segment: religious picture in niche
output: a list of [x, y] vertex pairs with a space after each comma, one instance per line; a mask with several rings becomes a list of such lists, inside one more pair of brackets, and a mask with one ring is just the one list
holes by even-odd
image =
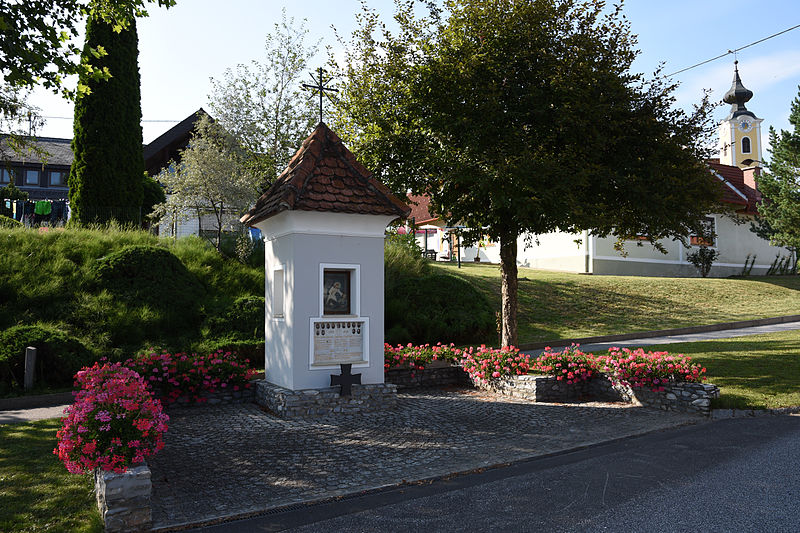
[[347, 315], [351, 314], [350, 290], [350, 270], [325, 270], [323, 284], [323, 300], [324, 304], [323, 309], [325, 315]]

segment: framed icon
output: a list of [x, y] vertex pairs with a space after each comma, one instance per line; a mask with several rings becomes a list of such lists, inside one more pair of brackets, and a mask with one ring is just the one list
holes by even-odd
[[323, 311], [325, 315], [347, 315], [351, 314], [351, 296], [350, 285], [351, 270], [324, 270], [323, 285]]

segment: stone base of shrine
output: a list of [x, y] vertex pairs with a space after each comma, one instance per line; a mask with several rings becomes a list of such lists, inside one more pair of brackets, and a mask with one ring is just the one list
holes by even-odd
[[397, 386], [391, 383], [359, 385], [352, 385], [351, 397], [340, 396], [340, 386], [317, 389], [291, 390], [263, 380], [256, 382], [255, 402], [282, 418], [315, 417], [333, 414], [348, 414], [393, 409], [397, 403]]

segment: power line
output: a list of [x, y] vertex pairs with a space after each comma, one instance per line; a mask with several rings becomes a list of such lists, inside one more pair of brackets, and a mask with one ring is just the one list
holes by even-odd
[[794, 26], [748, 44], [735, 49], [731, 50], [712, 58], [690, 66], [666, 75], [663, 77], [670, 77], [703, 65], [721, 58], [731, 54], [735, 54], [739, 51], [755, 45], [773, 38], [798, 28], [800, 28], [800, 24]]
[[[158, 119], [151, 119], [149, 120], [143, 119], [142, 122], [157, 123], [177, 123], [182, 121], [180, 120]], [[73, 120], [75, 117], [51, 116], [43, 116], [40, 118], [47, 119]]]

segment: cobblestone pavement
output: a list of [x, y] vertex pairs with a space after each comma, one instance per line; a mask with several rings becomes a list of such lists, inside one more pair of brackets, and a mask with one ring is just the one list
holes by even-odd
[[283, 505], [344, 495], [374, 488], [480, 468], [698, 421], [697, 417], [614, 404], [537, 404], [475, 390], [400, 393], [396, 410], [299, 420], [282, 420], [250, 404], [173, 409], [164, 450], [148, 461], [152, 470], [154, 526], [160, 528], [190, 523], [196, 524], [222, 517], [262, 511]]

